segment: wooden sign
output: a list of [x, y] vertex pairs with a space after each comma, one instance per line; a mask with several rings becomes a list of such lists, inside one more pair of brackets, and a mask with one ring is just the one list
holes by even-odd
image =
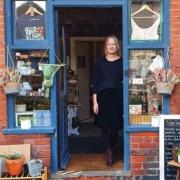
[[25, 158], [26, 162], [28, 160], [30, 160], [30, 144], [19, 144], [17, 145], [0, 145], [0, 155], [5, 155], [12, 154], [16, 152], [19, 152], [23, 154]]
[[160, 121], [159, 142], [160, 141], [159, 155], [160, 167], [160, 180], [169, 180], [176, 179], [176, 168], [173, 167], [168, 165], [168, 162], [172, 160], [172, 149], [174, 145], [176, 145], [180, 146], [180, 115], [162, 115]]

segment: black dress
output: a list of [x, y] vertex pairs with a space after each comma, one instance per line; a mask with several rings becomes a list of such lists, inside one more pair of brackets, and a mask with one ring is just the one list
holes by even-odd
[[94, 69], [93, 94], [97, 94], [97, 99], [99, 110], [97, 116], [95, 113], [95, 122], [99, 127], [107, 129], [108, 128], [115, 130], [122, 129], [123, 127], [123, 87], [122, 83], [123, 77], [123, 67], [122, 59], [120, 58], [114, 61], [109, 61], [105, 58], [103, 58], [96, 61]]

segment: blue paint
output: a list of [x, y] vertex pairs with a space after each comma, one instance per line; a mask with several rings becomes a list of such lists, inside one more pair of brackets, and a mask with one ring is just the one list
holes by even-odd
[[7, 98], [7, 108], [8, 106], [7, 110], [8, 124], [9, 129], [10, 128], [14, 128], [15, 126], [15, 110], [14, 103], [15, 105], [14, 98], [14, 97], [10, 95], [8, 95]]
[[[56, 81], [57, 79], [55, 75], [53, 82], [53, 86], [51, 89], [51, 108], [52, 122], [52, 126], [56, 128], [56, 132], [51, 138], [51, 168], [52, 172], [56, 172], [58, 169], [58, 164], [57, 147], [57, 96], [56, 92], [57, 86]], [[54, 36], [55, 28], [54, 30], [55, 26], [54, 21], [55, 20], [54, 15], [54, 10], [51, 1], [47, 1], [47, 12], [48, 30], [47, 35], [50, 48], [55, 52], [55, 34]], [[58, 63], [56, 59], [55, 58], [54, 54], [51, 49], [49, 52], [50, 63]]]
[[129, 80], [128, 73], [128, 53], [127, 49], [128, 43], [128, 38], [127, 34], [129, 26], [127, 22], [128, 22], [128, 1], [126, 1], [123, 7], [123, 43], [123, 69], [124, 73], [123, 82], [124, 82], [123, 87], [124, 99], [123, 97], [124, 105], [124, 170], [127, 171], [130, 169], [130, 138], [129, 134], [126, 130], [126, 127], [128, 127], [128, 119], [129, 111], [128, 106], [129, 102], [127, 97], [129, 96], [129, 92], [127, 91], [129, 88], [129, 83], [128, 78]]
[[16, 128], [12, 127], [12, 128], [10, 127], [6, 129], [3, 129], [3, 134], [7, 134], [5, 135], [10, 134], [54, 134], [55, 132], [55, 128], [53, 127], [34, 127], [30, 129], [25, 130], [27, 129]]
[[159, 130], [159, 128], [158, 127], [154, 127], [146, 125], [135, 125], [127, 127], [126, 131], [127, 129], [127, 132], [158, 132]]
[[109, 1], [105, 0], [90, 0], [92, 1], [88, 0], [84, 1], [85, 0], [73, 0], [75, 1], [71, 0], [54, 0], [53, 3], [54, 6], [58, 6], [71, 7], [98, 7], [96, 6], [103, 7], [115, 7], [123, 5], [124, 1], [125, 0], [113, 0]]

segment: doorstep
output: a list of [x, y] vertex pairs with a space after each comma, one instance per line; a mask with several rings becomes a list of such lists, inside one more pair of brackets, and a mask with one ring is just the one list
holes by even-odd
[[[75, 178], [77, 180], [78, 176], [81, 180], [83, 179], [82, 177], [86, 177], [90, 178], [91, 177], [96, 177], [97, 180], [98, 178], [99, 177], [104, 177], [104, 180], [107, 176], [108, 180], [110, 176], [111, 177], [113, 178], [111, 179], [115, 179], [113, 177], [119, 177], [123, 177], [123, 180], [130, 180], [131, 176], [131, 173], [126, 171], [127, 172], [123, 171], [58, 171], [56, 174], [51, 176], [51, 180], [64, 179], [70, 179], [68, 178], [72, 179]], [[83, 178], [85, 179], [87, 178]]]

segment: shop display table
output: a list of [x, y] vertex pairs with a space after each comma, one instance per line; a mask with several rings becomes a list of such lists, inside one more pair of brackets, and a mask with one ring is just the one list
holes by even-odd
[[41, 175], [39, 176], [32, 177], [27, 174], [23, 173], [21, 175], [17, 176], [11, 176], [7, 173], [2, 173], [2, 175], [0, 175], [0, 180], [2, 179], [3, 180], [3, 179], [6, 180], [13, 180], [11, 179], [22, 180], [20, 179], [24, 180], [22, 179], [27, 180], [47, 180], [47, 168], [46, 166], [43, 170], [42, 168]]
[[176, 178], [176, 180], [179, 180], [180, 176], [180, 163], [176, 162], [173, 160], [171, 161], [169, 161], [168, 164], [169, 165], [176, 167], [177, 171]]

